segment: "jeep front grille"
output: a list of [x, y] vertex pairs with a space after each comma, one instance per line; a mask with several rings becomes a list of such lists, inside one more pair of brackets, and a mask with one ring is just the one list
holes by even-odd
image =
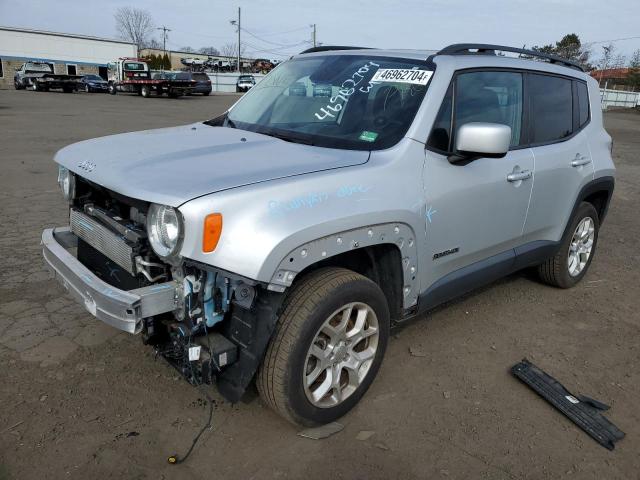
[[135, 275], [136, 271], [134, 261], [133, 249], [119, 234], [115, 233], [91, 217], [75, 209], [70, 209], [70, 226], [73, 233], [97, 250], [133, 275]]

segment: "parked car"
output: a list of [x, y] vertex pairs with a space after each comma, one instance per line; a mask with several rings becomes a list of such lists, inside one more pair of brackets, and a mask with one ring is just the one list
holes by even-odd
[[246, 92], [250, 89], [256, 84], [255, 79], [253, 75], [240, 75], [237, 80], [236, 85], [236, 92]]
[[186, 80], [195, 82], [195, 86], [191, 93], [199, 93], [207, 96], [211, 94], [212, 88], [211, 80], [207, 74], [203, 72], [166, 72], [166, 75], [173, 80]]
[[79, 81], [79, 89], [80, 89], [88, 93], [99, 92], [104, 93], [108, 93], [108, 82], [98, 75], [90, 74], [92, 75], [84, 75]]
[[[254, 379], [264, 402], [289, 421], [304, 425], [327, 424], [356, 406], [379, 372], [393, 325], [400, 325], [455, 297], [523, 268], [536, 268], [543, 283], [562, 288], [574, 287], [588, 272], [615, 185], [610, 136], [604, 131], [597, 82], [571, 61], [533, 51], [493, 45], [452, 45], [440, 51], [313, 48], [283, 63], [223, 115], [204, 123], [103, 137], [70, 145], [56, 154], [60, 186], [70, 208], [70, 225], [43, 230], [43, 255], [61, 283], [95, 317], [119, 329], [138, 334], [193, 384], [215, 383], [224, 398], [236, 403]], [[313, 95], [315, 84], [338, 92], [331, 97]], [[305, 85], [305, 95], [289, 94], [297, 85]], [[516, 53], [527, 58], [512, 58], [495, 52]]]
[[14, 88], [17, 90], [28, 88], [34, 91], [48, 91], [52, 89], [60, 89], [67, 93], [71, 93], [77, 90], [77, 83], [81, 77], [77, 75], [55, 74], [53, 65], [49, 63], [31, 61], [23, 63], [16, 71], [14, 75]]

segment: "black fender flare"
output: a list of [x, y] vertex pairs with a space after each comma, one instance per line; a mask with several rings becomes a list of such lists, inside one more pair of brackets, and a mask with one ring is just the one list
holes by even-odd
[[606, 216], [612, 196], [615, 184], [615, 180], [613, 176], [604, 176], [595, 179], [584, 185], [577, 195], [571, 212], [561, 238], [564, 239], [573, 218], [581, 202], [595, 193], [603, 192], [607, 192], [607, 197], [599, 212], [598, 211], [600, 225], [602, 225]]

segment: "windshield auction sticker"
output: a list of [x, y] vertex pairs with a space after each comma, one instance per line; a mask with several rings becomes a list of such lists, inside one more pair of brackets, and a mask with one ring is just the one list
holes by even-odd
[[412, 69], [379, 69], [375, 74], [371, 80], [371, 82], [390, 82], [426, 85], [433, 73], [432, 71]]

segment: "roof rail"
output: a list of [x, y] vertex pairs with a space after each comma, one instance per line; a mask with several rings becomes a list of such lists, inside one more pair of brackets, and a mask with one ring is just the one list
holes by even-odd
[[351, 50], [370, 49], [370, 47], [346, 46], [319, 46], [317, 47], [313, 47], [303, 51], [299, 54], [304, 54], [311, 53], [328, 51]]
[[[526, 49], [499, 45], [466, 43], [464, 44], [455, 44], [447, 46], [438, 52], [437, 55], [478, 55], [476, 54], [495, 55], [495, 51], [500, 51], [520, 54], [525, 56], [545, 59], [551, 63], [558, 64], [584, 71], [584, 68], [577, 62], [559, 57], [558, 56], [535, 51]], [[478, 50], [474, 53], [472, 50]]]

